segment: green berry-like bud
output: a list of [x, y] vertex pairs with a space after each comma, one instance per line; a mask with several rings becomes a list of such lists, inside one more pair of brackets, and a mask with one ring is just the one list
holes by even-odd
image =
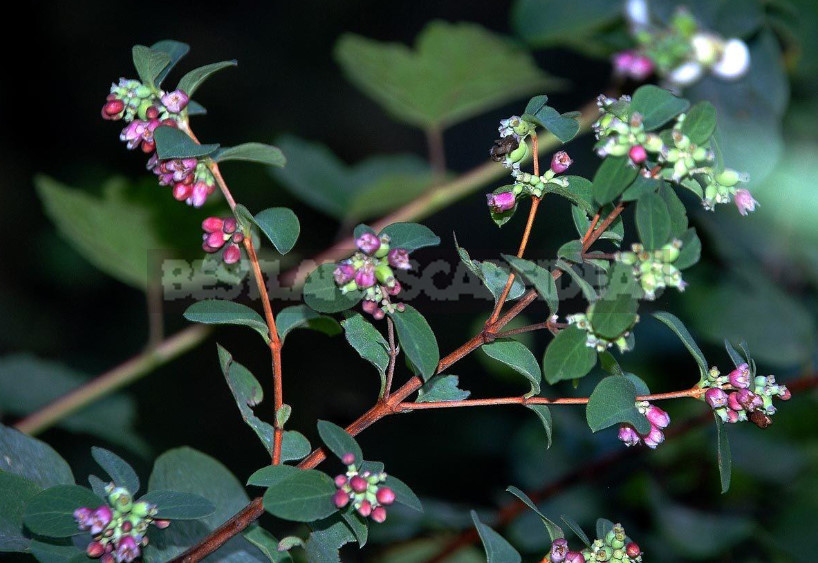
[[730, 169], [726, 169], [715, 176], [715, 180], [720, 184], [727, 187], [732, 187], [739, 183], [741, 176], [736, 170]]
[[388, 241], [384, 243], [384, 240], [381, 240], [381, 245], [374, 255], [377, 258], [383, 258], [387, 256], [389, 252], [390, 248]]
[[709, 160], [710, 154], [706, 148], [702, 147], [698, 147], [692, 154], [693, 157], [696, 162], [703, 162]]
[[680, 253], [680, 246], [673, 243], [669, 243], [662, 247], [662, 258], [665, 262], [670, 263], [674, 262], [679, 257]]
[[528, 146], [526, 142], [521, 142], [517, 148], [510, 153], [509, 153], [508, 157], [512, 162], [516, 163], [521, 161], [528, 156], [529, 152]]
[[626, 144], [617, 144], [612, 146], [612, 147], [608, 149], [608, 154], [615, 157], [623, 156], [629, 152], [630, 146]]
[[394, 282], [394, 273], [389, 265], [384, 264], [376, 267], [375, 270], [375, 275], [379, 282], [385, 285], [389, 285]]
[[645, 140], [642, 144], [643, 146], [648, 152], [655, 153], [661, 152], [664, 146], [662, 140], [659, 135], [652, 133], [646, 135]]
[[624, 540], [614, 538], [610, 543], [611, 547], [615, 550], [613, 555], [615, 559], [616, 557], [616, 550], [622, 550], [620, 549], [624, 547]]
[[152, 92], [148, 86], [144, 85], [139, 85], [134, 91], [135, 95], [140, 98], [147, 98], [151, 96]]
[[128, 513], [131, 509], [133, 505], [133, 500], [128, 490], [119, 486], [113, 490], [109, 495], [108, 500], [112, 507], [114, 507], [119, 513]]
[[622, 252], [618, 254], [618, 261], [626, 265], [633, 265], [637, 262], [637, 257], [635, 253], [631, 252]]
[[358, 289], [357, 283], [354, 280], [350, 282], [343, 286], [342, 286], [340, 290], [342, 294], [345, 294], [353, 291], [357, 291]]
[[148, 516], [152, 507], [150, 504], [144, 501], [139, 501], [134, 503], [131, 509], [131, 513], [132, 517], [141, 518]]

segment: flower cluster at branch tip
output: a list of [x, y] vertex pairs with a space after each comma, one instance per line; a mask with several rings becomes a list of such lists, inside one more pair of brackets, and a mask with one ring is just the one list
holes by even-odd
[[367, 471], [359, 472], [354, 454], [348, 453], [343, 456], [342, 462], [347, 466], [347, 473], [336, 476], [334, 480], [338, 489], [334, 495], [333, 500], [337, 508], [341, 509], [349, 505], [362, 517], [369, 518], [378, 523], [384, 522], [387, 516], [386, 507], [395, 501], [395, 492], [390, 488], [382, 485], [387, 477], [386, 472], [374, 473]]
[[654, 449], [665, 440], [663, 430], [670, 424], [670, 417], [667, 412], [656, 406], [646, 401], [638, 401], [636, 406], [640, 413], [645, 416], [651, 426], [650, 430], [647, 434], [641, 435], [637, 431], [632, 425], [626, 424], [621, 425], [619, 429], [618, 438], [628, 447], [635, 446], [642, 442], [651, 449]]
[[735, 80], [745, 75], [750, 68], [750, 54], [747, 45], [738, 38], [726, 39], [713, 32], [701, 29], [699, 23], [686, 8], [678, 8], [666, 26], [654, 25], [650, 20], [646, 0], [628, 0], [626, 14], [633, 35], [638, 44], [638, 48], [617, 53], [612, 60], [616, 73], [640, 81], [645, 80], [655, 71], [669, 86], [682, 87], [695, 83], [708, 72], [724, 80]]
[[391, 298], [397, 296], [401, 290], [401, 284], [395, 277], [394, 269], [405, 270], [411, 269], [408, 250], [400, 248], [390, 248], [390, 236], [384, 235], [378, 236], [371, 232], [365, 232], [354, 241], [359, 250], [351, 257], [339, 263], [334, 271], [335, 281], [343, 293], [364, 290], [363, 310], [378, 320], [384, 318], [385, 314], [404, 310], [404, 305], [392, 303]]
[[761, 428], [765, 428], [772, 424], [772, 416], [777, 410], [773, 403], [774, 396], [786, 401], [792, 397], [787, 386], [777, 384], [774, 376], [755, 375], [755, 364], [742, 363], [724, 377], [716, 367], [712, 367], [702, 385], [706, 390], [704, 396], [706, 402], [725, 423], [735, 423], [749, 420]]
[[632, 345], [630, 337], [632, 332], [626, 331], [614, 340], [608, 339], [596, 333], [588, 316], [584, 312], [566, 316], [567, 324], [576, 326], [577, 328], [586, 332], [586, 346], [592, 348], [598, 352], [602, 352], [616, 345], [621, 353], [631, 349]]
[[655, 299], [657, 290], [667, 287], [674, 287], [683, 292], [687, 284], [682, 278], [680, 270], [671, 264], [678, 259], [682, 246], [682, 240], [675, 239], [658, 250], [650, 251], [645, 250], [643, 245], [636, 243], [632, 245], [630, 252], [615, 252], [615, 260], [629, 266], [633, 266], [633, 273], [635, 278], [640, 284], [645, 294], [645, 298], [649, 300]]
[[598, 141], [595, 146], [599, 156], [604, 158], [608, 156], [620, 157], [627, 155], [632, 165], [640, 168], [643, 176], [663, 179], [684, 186], [702, 197], [702, 206], [708, 210], [713, 210], [716, 204], [728, 203], [734, 199], [740, 214], [744, 216], [753, 211], [758, 204], [747, 189], [737, 186], [749, 181], [749, 176], [732, 169], [719, 169], [716, 165], [714, 152], [707, 146], [696, 145], [683, 131], [686, 114], [680, 114], [671, 129], [658, 133], [645, 131], [642, 114], [631, 110], [631, 98], [625, 95], [617, 99], [600, 96], [596, 101], [603, 115], [592, 125]]
[[238, 223], [234, 217], [228, 217], [223, 219], [218, 217], [208, 217], [202, 223], [202, 229], [204, 230], [202, 247], [205, 252], [210, 253], [215, 253], [224, 247], [224, 251], [222, 257], [226, 264], [233, 264], [239, 261], [241, 257], [241, 251], [239, 246], [244, 240], [244, 235], [238, 228]]
[[128, 490], [111, 483], [105, 487], [108, 504], [100, 506], [95, 509], [84, 507], [76, 509], [73, 514], [80, 530], [90, 532], [92, 539], [86, 549], [87, 557], [100, 559], [102, 563], [130, 563], [140, 556], [142, 548], [148, 544], [147, 532], [148, 526], [152, 524], [161, 529], [169, 525], [170, 521], [154, 518], [158, 511], [156, 506], [144, 501], [135, 501]]
[[621, 524], [615, 524], [603, 539], [596, 538], [591, 546], [579, 551], [572, 551], [564, 538], [560, 538], [553, 541], [550, 551], [546, 556], [544, 560], [550, 563], [590, 563], [605, 562], [640, 563], [642, 559], [642, 552], [639, 546], [628, 538]]
[[102, 110], [102, 117], [107, 120], [124, 120], [128, 125], [121, 131], [120, 138], [131, 150], [139, 148], [146, 154], [154, 153], [147, 163], [147, 168], [159, 176], [159, 184], [163, 186], [171, 186], [173, 197], [195, 207], [201, 207], [209, 196], [215, 191], [216, 184], [213, 175], [205, 162], [196, 158], [160, 160], [155, 152], [156, 148], [154, 133], [157, 128], [164, 126], [177, 128], [184, 127], [187, 121], [186, 108], [189, 102], [189, 97], [182, 89], [169, 92], [153, 89], [139, 81], [122, 78], [117, 84], [113, 84]]

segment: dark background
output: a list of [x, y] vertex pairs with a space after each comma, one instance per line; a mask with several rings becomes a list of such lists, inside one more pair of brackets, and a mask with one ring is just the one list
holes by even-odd
[[[4, 355], [24, 352], [62, 363], [89, 375], [101, 373], [143, 349], [148, 329], [144, 295], [96, 270], [61, 239], [43, 213], [31, 180], [40, 173], [95, 194], [112, 174], [135, 180], [146, 177], [141, 156], [127, 152], [117, 139], [119, 127], [98, 118], [110, 81], [133, 74], [129, 48], [167, 38], [188, 42], [193, 49], [179, 66], [184, 70], [222, 59], [238, 58], [239, 66], [212, 78], [196, 97], [210, 112], [192, 122], [200, 139], [229, 145], [251, 140], [269, 142], [284, 132], [326, 144], [346, 162], [356, 162], [372, 154], [403, 152], [427, 154], [422, 133], [395, 122], [345, 80], [331, 53], [339, 35], [348, 31], [375, 39], [410, 43], [429, 20], [472, 21], [504, 34], [511, 34], [506, 3], [468, 0], [434, 3], [318, 2], [35, 3], [18, 27], [24, 37], [7, 46], [6, 72], [0, 94], [4, 186], [0, 189], [0, 268], [0, 348]], [[785, 561], [775, 530], [805, 511], [815, 521], [810, 498], [785, 503], [796, 479], [815, 472], [816, 441], [804, 421], [814, 422], [814, 399], [798, 398], [779, 413], [780, 424], [765, 432], [765, 442], [795, 444], [799, 461], [788, 490], [775, 473], [762, 478], [754, 470], [757, 429], [743, 427], [745, 462], [739, 461], [734, 491], [719, 497], [713, 431], [697, 431], [651, 455], [633, 456], [547, 505], [554, 516], [565, 512], [586, 523], [598, 516], [621, 520], [654, 550], [653, 561], [687, 560], [684, 550], [670, 543], [663, 506], [678, 505], [712, 514], [741, 515], [753, 523], [754, 532], [706, 556], [715, 561]], [[535, 489], [567, 470], [621, 448], [612, 431], [591, 437], [579, 411], [555, 410], [556, 446], [546, 454], [542, 432], [529, 413], [510, 408], [410, 414], [384, 420], [359, 438], [365, 452], [414, 487], [420, 496], [455, 503], [457, 518], [433, 503], [429, 519], [458, 527], [467, 508], [494, 507], [509, 500], [499, 493], [509, 484]], [[219, 372], [213, 337], [204, 346], [159, 369], [130, 388], [139, 405], [138, 432], [150, 444], [152, 456], [131, 459], [147, 477], [153, 456], [184, 443], [218, 458], [242, 480], [268, 460], [252, 434], [243, 424]], [[291, 334], [284, 352], [286, 401], [295, 408], [291, 424], [317, 444], [316, 417], [347, 425], [371, 405], [377, 393], [377, 376], [341, 339], [301, 331]], [[441, 249], [417, 254], [417, 259], [456, 259], [451, 232], [480, 259], [515, 250], [522, 223], [519, 219], [499, 232], [488, 219], [481, 192], [424, 221], [444, 240]], [[260, 167], [239, 164], [226, 170], [235, 195], [251, 209], [275, 205], [292, 206], [302, 221], [302, 237], [296, 250], [306, 257], [332, 243], [339, 234], [336, 222], [293, 199]], [[669, 333], [645, 319], [637, 330], [638, 351], [627, 356], [628, 368], [644, 377], [656, 393], [692, 384], [695, 365]], [[571, 81], [571, 89], [551, 95], [551, 105], [568, 112], [607, 87], [610, 65], [564, 50], [540, 50], [534, 54], [542, 69]], [[445, 137], [448, 169], [461, 173], [483, 162], [500, 118], [519, 111], [524, 99], [449, 129]], [[492, 305], [478, 299], [448, 305], [421, 299], [413, 304], [430, 318], [444, 355], [473, 334]], [[452, 369], [476, 397], [519, 392], [521, 384], [481, 359], [469, 357]], [[535, 230], [531, 256], [546, 258], [573, 235], [567, 203], [548, 203]], [[189, 256], [197, 256], [200, 232], [195, 225], [206, 213], [181, 206], [157, 188], [154, 195], [189, 216], [161, 227], [167, 238]], [[267, 384], [268, 356], [261, 345], [242, 331], [223, 329], [216, 337]], [[52, 429], [41, 436], [69, 460], [78, 476], [91, 466], [88, 447], [99, 440]], [[811, 267], [791, 266], [782, 285], [807, 308], [814, 302], [811, 274], [791, 275]], [[587, 136], [571, 144], [578, 174], [591, 175], [597, 163]], [[672, 295], [658, 305], [688, 317], [696, 315], [696, 300]], [[718, 284], [723, 257], [707, 250], [708, 263], [701, 266], [702, 283]], [[167, 332], [187, 326], [181, 315], [187, 303], [166, 303]], [[668, 408], [676, 421], [703, 409], [674, 404]], [[812, 108], [813, 94], [795, 87], [796, 106]], [[809, 366], [776, 366], [784, 379], [809, 371]], [[508, 535], [517, 540], [542, 533], [523, 525]], [[548, 340], [540, 335], [530, 341], [539, 357]], [[528, 319], [535, 323], [547, 311], [540, 303]], [[705, 349], [726, 364], [716, 347]], [[791, 259], [777, 253], [776, 266]]]

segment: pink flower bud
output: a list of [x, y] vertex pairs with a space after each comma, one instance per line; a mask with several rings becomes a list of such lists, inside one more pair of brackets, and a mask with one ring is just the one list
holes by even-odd
[[337, 508], [343, 508], [349, 503], [350, 499], [349, 495], [343, 490], [338, 490], [333, 497], [333, 501]]
[[[372, 313], [373, 318], [376, 320], [381, 320], [385, 317], [385, 313], [382, 309], [378, 309]], [[397, 304], [395, 308], [399, 311], [403, 311], [402, 306], [403, 308], [403, 304]]]
[[379, 487], [376, 493], [376, 498], [379, 503], [383, 505], [388, 505], [392, 504], [395, 500], [396, 496], [394, 492], [391, 488], [387, 487]]
[[345, 475], [339, 474], [334, 479], [335, 484], [337, 488], [340, 488], [344, 486], [347, 482], [347, 478]]
[[202, 223], [202, 228], [205, 232], [210, 233], [221, 231], [225, 222], [221, 218], [217, 217], [207, 217]]
[[93, 511], [88, 521], [90, 525], [90, 531], [93, 536], [101, 532], [109, 525], [112, 520], [112, 512], [109, 506], [103, 505]]
[[89, 558], [98, 558], [103, 555], [105, 551], [105, 547], [102, 543], [97, 541], [92, 541], [94, 542], [89, 543], [87, 547], [86, 552]]
[[630, 70], [637, 55], [632, 49], [615, 53], [612, 58], [612, 63], [614, 67], [614, 71], [618, 74], [626, 76], [630, 74]]
[[210, 187], [207, 183], [200, 181], [194, 184], [190, 198], [189, 204], [196, 208], [201, 207], [205, 203], [210, 191]]
[[629, 558], [635, 558], [640, 556], [642, 552], [639, 546], [634, 542], [630, 542], [625, 546], [626, 554]]
[[112, 100], [103, 105], [102, 112], [102, 118], [109, 120], [117, 120], [121, 118], [121, 114], [124, 109], [124, 101], [117, 99]]
[[714, 409], [721, 408], [727, 405], [728, 397], [726, 392], [719, 388], [711, 388], [706, 391], [705, 395], [705, 399], [708, 404]]
[[636, 165], [640, 165], [646, 161], [647, 157], [647, 153], [645, 149], [642, 145], [635, 145], [630, 149], [628, 154], [631, 161]]
[[354, 266], [349, 262], [345, 261], [338, 264], [333, 273], [336, 284], [340, 286], [344, 286], [354, 279], [356, 271]]
[[368, 484], [366, 480], [360, 476], [356, 475], [349, 479], [350, 486], [353, 491], [357, 493], [362, 493], [368, 490]]
[[571, 165], [573, 161], [570, 157], [567, 152], [563, 151], [559, 151], [553, 155], [551, 163], [550, 168], [554, 173], [559, 174], [565, 172]]
[[90, 525], [89, 521], [92, 514], [92, 511], [88, 508], [82, 507], [77, 509], [73, 512], [73, 516], [80, 530], [85, 530], [89, 529]]
[[237, 227], [237, 220], [233, 217], [229, 217], [224, 220], [223, 227], [223, 231], [228, 234], [231, 234], [236, 231]]
[[728, 407], [734, 411], [743, 411], [744, 407], [739, 403], [738, 398], [738, 392], [731, 392], [728, 396]]
[[120, 528], [123, 532], [128, 533], [133, 529], [133, 525], [130, 521], [126, 521], [121, 524]]
[[763, 406], [763, 400], [757, 395], [746, 389], [740, 389], [737, 393], [736, 401], [748, 412], [751, 412]]
[[381, 241], [376, 235], [370, 232], [365, 232], [355, 241], [357, 247], [363, 252], [370, 255], [374, 254], [381, 246]]
[[116, 549], [116, 560], [120, 563], [129, 563], [139, 557], [140, 553], [140, 549], [135, 539], [131, 536], [125, 536], [120, 538]]
[[652, 75], [654, 71], [654, 66], [653, 62], [649, 57], [642, 55], [638, 55], [633, 58], [630, 67], [630, 71], [629, 73], [630, 77], [637, 81], [643, 81]]
[[213, 232], [206, 236], [204, 240], [206, 245], [210, 248], [209, 252], [214, 252], [222, 247], [225, 244], [223, 232]]
[[159, 109], [154, 106], [152, 106], [147, 109], [145, 113], [148, 120], [154, 120], [158, 119], [159, 115]]
[[234, 264], [240, 260], [241, 256], [240, 248], [236, 244], [230, 243], [232, 244], [228, 245], [223, 254], [223, 259], [226, 264]]
[[487, 200], [490, 210], [494, 213], [502, 213], [510, 210], [514, 208], [516, 204], [516, 196], [511, 192], [502, 192], [495, 194], [487, 194]]
[[[100, 563], [115, 563], [115, 559], [112, 553], [106, 553], [100, 558]], [[111, 547], [113, 545], [109, 544], [107, 544]]]
[[568, 552], [568, 545], [567, 541], [563, 538], [557, 538], [552, 544], [550, 552], [550, 559], [551, 563], [562, 563], [565, 559]]
[[739, 212], [742, 216], [746, 216], [750, 212], [754, 212], [756, 206], [760, 204], [755, 200], [747, 189], [737, 189], [735, 193], [734, 200]]
[[407, 250], [399, 248], [395, 248], [390, 250], [388, 254], [388, 263], [394, 268], [404, 270], [409, 270], [411, 267]]
[[785, 386], [780, 386], [778, 395], [781, 400], [787, 401], [791, 399], [791, 391]]
[[737, 389], [744, 389], [749, 387], [750, 383], [750, 372], [748, 364], [744, 363], [739, 365], [736, 369], [730, 372], [729, 377], [730, 384]]
[[372, 511], [372, 504], [368, 501], [364, 500], [361, 504], [357, 510], [360, 515], [364, 517], [368, 517]]
[[358, 269], [355, 275], [355, 281], [359, 289], [365, 289], [371, 287], [375, 284], [376, 279], [373, 266], [368, 263]]
[[153, 521], [153, 523], [156, 527], [160, 529], [164, 529], [170, 526], [171, 522], [168, 520], [161, 519], [157, 519]]
[[579, 552], [572, 551], [567, 553], [564, 562], [567, 563], [586, 563], [585, 557]]
[[395, 279], [392, 286], [385, 286], [387, 294], [391, 296], [395, 296], [399, 294], [402, 288], [401, 284]]
[[654, 449], [663, 442], [665, 438], [663, 433], [657, 426], [652, 426], [650, 431], [647, 435], [643, 437], [645, 445], [652, 449]]
[[621, 425], [619, 429], [618, 436], [619, 440], [629, 447], [637, 445], [640, 443], [641, 439], [639, 435], [633, 427], [629, 425]]
[[378, 523], [382, 523], [386, 520], [387, 514], [386, 510], [383, 506], [379, 506], [374, 508], [371, 515], [372, 520]]
[[739, 416], [738, 412], [737, 411], [728, 409], [726, 412], [726, 418], [727, 418], [726, 422], [732, 424], [738, 422]]
[[342, 459], [342, 463], [345, 465], [349, 466], [354, 464], [356, 460], [355, 455], [352, 453], [347, 453], [343, 455]]
[[670, 418], [667, 412], [654, 405], [650, 405], [647, 410], [646, 417], [651, 423], [653, 425], [661, 429], [666, 428], [670, 422]]
[[377, 301], [367, 300], [369, 299], [363, 301], [362, 307], [365, 312], [373, 316], [378, 309], [379, 309]]
[[172, 113], [179, 113], [186, 107], [189, 101], [188, 95], [183, 90], [176, 90], [166, 94], [161, 97], [162, 104]]
[[187, 200], [190, 196], [192, 192], [192, 187], [181, 182], [174, 185], [172, 193], [174, 198], [178, 201], [183, 201]]

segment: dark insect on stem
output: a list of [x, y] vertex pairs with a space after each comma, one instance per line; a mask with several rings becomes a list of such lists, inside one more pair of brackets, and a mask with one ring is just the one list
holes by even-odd
[[490, 152], [490, 158], [496, 162], [502, 161], [506, 155], [518, 148], [520, 141], [513, 136], [508, 136], [495, 140]]

